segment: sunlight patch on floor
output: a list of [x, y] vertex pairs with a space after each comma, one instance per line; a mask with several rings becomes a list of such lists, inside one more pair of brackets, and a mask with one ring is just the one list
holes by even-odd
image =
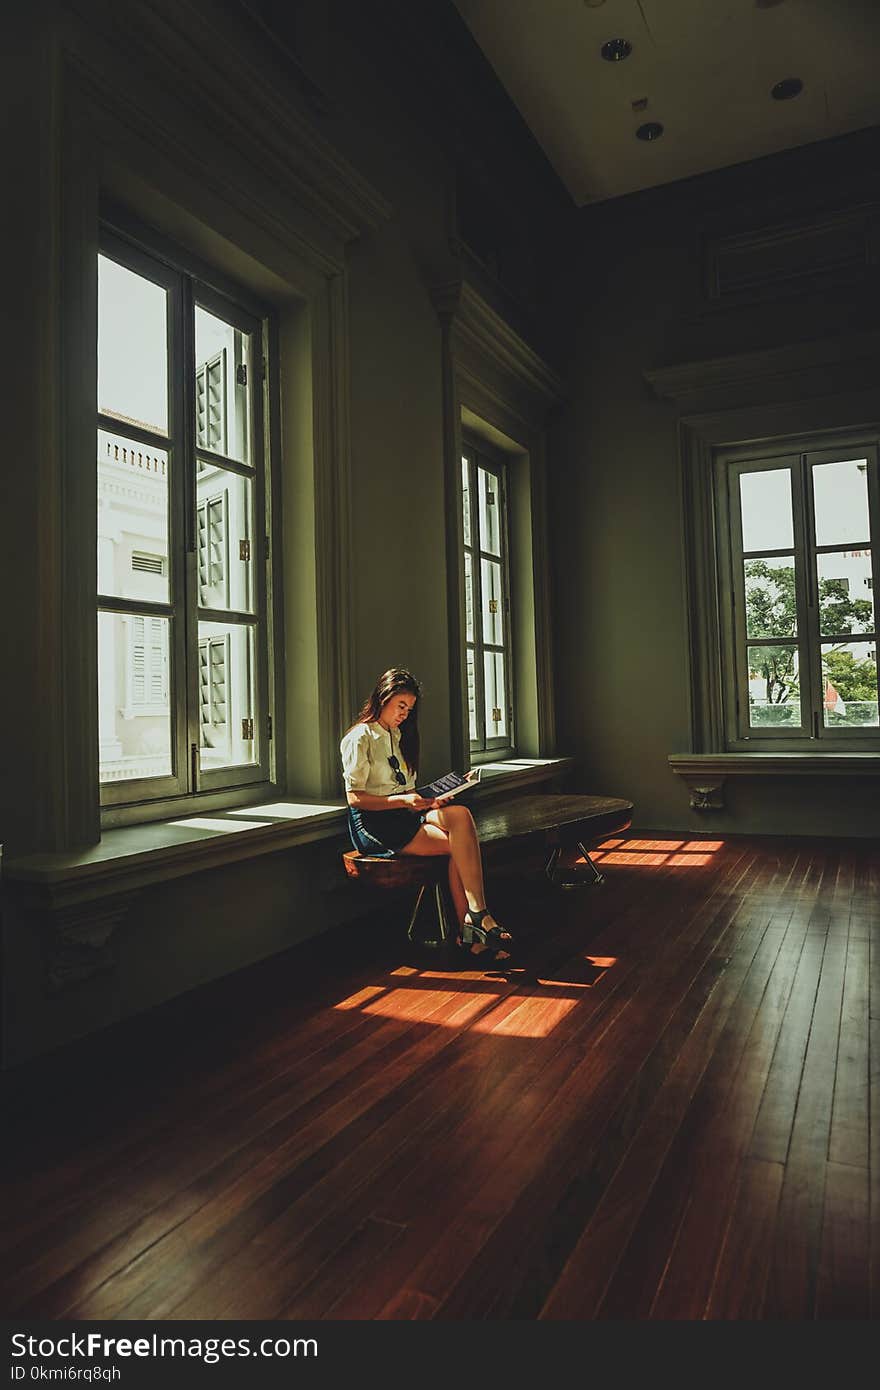
[[[524, 983], [526, 992], [521, 995], [504, 979], [486, 979], [481, 970], [465, 971], [428, 970], [398, 965], [387, 977], [390, 984], [368, 986], [334, 1005], [337, 1010], [359, 1010], [362, 1014], [449, 1028], [471, 1027], [473, 1032], [530, 1038], [546, 1037], [617, 961], [614, 957], [588, 956], [570, 965], [570, 979], [530, 976]], [[411, 985], [395, 983], [409, 977]], [[496, 1011], [499, 1004], [506, 1005], [500, 1014]]]
[[579, 1002], [577, 998], [566, 999], [560, 998], [549, 999], [537, 996], [526, 999], [510, 1013], [494, 1022], [492, 1012], [474, 1023], [472, 1031], [500, 1036], [509, 1036], [538, 1038], [548, 1036], [553, 1030]]
[[455, 1010], [453, 1017], [441, 1018], [432, 1016], [445, 1005], [456, 999], [455, 993], [448, 990], [443, 991], [396, 988], [364, 1006], [362, 1010], [365, 1014], [404, 1021], [421, 1022], [434, 1026], [457, 1028], [467, 1025], [473, 1017], [482, 1013], [497, 1002], [497, 996], [491, 991], [476, 991], [459, 996], [460, 1004]]
[[[591, 856], [595, 864], [657, 866], [667, 863], [668, 855], [663, 853], [654, 853], [619, 851], [612, 851], [604, 854], [595, 854]], [[582, 860], [574, 862], [576, 866], [578, 862], [586, 862]]]
[[[597, 849], [591, 852], [591, 858], [595, 864], [650, 867], [657, 867], [667, 864], [679, 867], [695, 867], [704, 866], [712, 862], [712, 855], [723, 847], [724, 842], [719, 840], [643, 839], [605, 840]], [[574, 861], [575, 866], [585, 863], [584, 857], [580, 857]]]
[[367, 986], [343, 1001], [338, 1002], [334, 1007], [341, 1010], [362, 1008], [376, 997], [387, 993], [387, 986]]

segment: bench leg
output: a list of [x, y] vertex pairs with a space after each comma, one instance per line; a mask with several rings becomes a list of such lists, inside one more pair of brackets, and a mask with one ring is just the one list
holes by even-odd
[[[426, 891], [426, 884], [420, 887], [413, 909], [407, 931], [407, 937], [413, 943], [429, 948], [442, 948], [448, 946], [453, 934], [453, 912], [448, 900], [447, 890], [444, 884], [438, 881], [433, 887], [433, 900], [434, 912], [423, 911]], [[428, 918], [426, 925], [428, 933], [425, 937], [416, 934], [416, 924], [420, 914]]]
[[552, 849], [545, 866], [545, 873], [551, 883], [556, 883], [556, 866], [561, 853], [561, 847], [558, 845]]
[[443, 946], [449, 946], [458, 936], [459, 928], [451, 901], [449, 891], [446, 884], [439, 881], [435, 886], [437, 913], [441, 938], [439, 944]]
[[419, 889], [416, 897], [407, 930], [407, 936], [410, 941], [415, 940], [414, 931], [425, 892], [425, 885], [423, 884]]
[[560, 877], [558, 865], [562, 847], [558, 846], [553, 848], [545, 866], [545, 872], [549, 880], [556, 886], [563, 888], [570, 888], [577, 887], [590, 882], [600, 884], [605, 882], [604, 877], [599, 871], [593, 862], [586, 848], [581, 842], [577, 842], [577, 847], [584, 859], [586, 867], [592, 876], [591, 878], [581, 872], [579, 867], [572, 871], [572, 876], [564, 878]]
[[580, 851], [593, 877], [595, 883], [600, 884], [605, 881], [604, 877], [596, 867], [592, 860], [588, 851], [581, 842], [577, 842], [577, 847]]

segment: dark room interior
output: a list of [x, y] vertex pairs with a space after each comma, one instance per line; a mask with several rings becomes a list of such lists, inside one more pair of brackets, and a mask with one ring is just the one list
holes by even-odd
[[[5, 1109], [3, 1315], [24, 1320], [519, 1321], [874, 1321], [880, 1308], [880, 742], [875, 591], [880, 580], [880, 5], [859, 0], [38, 0], [9, 17], [4, 70], [8, 361], [0, 380], [11, 430], [1, 514], [6, 590], [3, 771], [0, 780], [0, 1085]], [[480, 769], [465, 797], [483, 844], [488, 902], [516, 949], [486, 966], [457, 944], [443, 872], [353, 863], [339, 745], [379, 674], [392, 666], [418, 675], [421, 779]]]

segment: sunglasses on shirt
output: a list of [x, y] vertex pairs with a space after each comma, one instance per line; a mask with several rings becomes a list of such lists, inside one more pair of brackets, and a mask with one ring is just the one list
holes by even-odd
[[399, 761], [394, 754], [389, 757], [389, 762], [394, 774], [396, 780], [399, 785], [404, 785], [406, 781], [406, 776], [401, 772]]

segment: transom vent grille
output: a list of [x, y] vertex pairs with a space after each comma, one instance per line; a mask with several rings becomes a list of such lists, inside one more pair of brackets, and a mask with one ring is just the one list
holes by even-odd
[[164, 560], [162, 556], [137, 552], [132, 552], [131, 567], [133, 571], [162, 575], [164, 571]]

